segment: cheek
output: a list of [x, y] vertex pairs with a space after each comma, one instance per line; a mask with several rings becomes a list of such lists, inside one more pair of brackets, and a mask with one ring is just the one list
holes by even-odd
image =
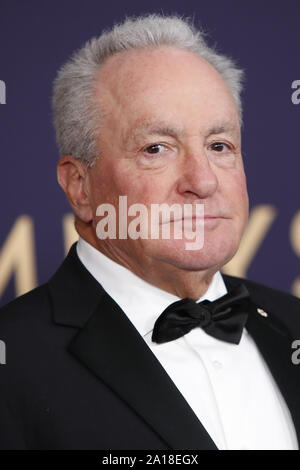
[[142, 203], [147, 206], [152, 203], [158, 202], [162, 194], [162, 184], [161, 179], [154, 178], [148, 174], [141, 174], [134, 172], [129, 172], [127, 173], [119, 173], [117, 176], [116, 182], [119, 193], [127, 196], [128, 202], [133, 203]]
[[249, 200], [248, 199], [248, 193], [247, 189], [246, 178], [244, 173], [242, 173], [241, 177], [238, 179], [237, 184], [237, 192], [240, 196], [242, 203], [248, 207]]
[[242, 168], [240, 168], [228, 175], [228, 177], [226, 181], [226, 188], [229, 193], [230, 193], [233, 200], [238, 199], [236, 200], [241, 200], [247, 198], [247, 190], [246, 179], [245, 174]]
[[230, 205], [232, 212], [238, 216], [241, 220], [244, 219], [246, 220], [248, 216], [249, 206], [248, 194], [247, 189], [246, 178], [244, 173], [241, 169], [240, 171], [230, 175], [223, 183], [221, 186], [223, 189], [223, 193], [224, 197], [227, 201], [228, 205]]
[[242, 223], [246, 223], [248, 218], [249, 210], [249, 201], [246, 181], [245, 174], [241, 173], [237, 179], [235, 179], [232, 185], [231, 198], [233, 206]]
[[96, 165], [92, 168], [90, 182], [91, 180], [91, 191], [94, 201], [97, 205], [101, 203], [108, 202], [114, 204], [116, 203], [119, 195], [126, 194], [129, 179], [127, 174], [123, 172], [119, 166], [117, 161], [114, 163], [113, 159], [98, 160]]

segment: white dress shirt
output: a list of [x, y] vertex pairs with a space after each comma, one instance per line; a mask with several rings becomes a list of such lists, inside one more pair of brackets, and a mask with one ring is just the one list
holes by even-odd
[[[155, 321], [167, 306], [180, 298], [146, 282], [126, 268], [112, 260], [80, 238], [76, 248], [79, 258], [87, 269], [121, 308], [152, 351], [220, 450], [268, 450], [287, 450], [298, 449], [296, 434], [290, 412], [263, 358], [250, 335], [245, 328], [239, 345], [228, 343], [211, 337], [200, 328], [196, 328], [181, 338], [162, 344], [158, 344], [151, 341], [152, 332]], [[227, 292], [222, 276], [217, 272], [204, 296], [198, 301], [206, 299], [213, 301]]]

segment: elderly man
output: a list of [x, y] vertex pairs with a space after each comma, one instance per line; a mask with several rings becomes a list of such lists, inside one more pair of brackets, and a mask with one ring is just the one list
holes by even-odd
[[[1, 338], [7, 343], [7, 364], [0, 370], [0, 448], [33, 449], [297, 449], [300, 430], [299, 370], [291, 361], [293, 339], [300, 337], [300, 301], [291, 296], [248, 281], [221, 275], [219, 270], [237, 251], [248, 218], [248, 199], [241, 150], [241, 110], [240, 97], [242, 73], [231, 61], [208, 47], [200, 33], [186, 21], [174, 17], [150, 16], [129, 20], [85, 44], [59, 72], [54, 89], [55, 124], [61, 157], [58, 164], [58, 180], [74, 211], [79, 240], [71, 249], [66, 259], [48, 283], [10, 303], [0, 313]], [[171, 226], [170, 237], [150, 236], [150, 214], [154, 204], [165, 205], [157, 226]], [[137, 204], [145, 209], [139, 221], [140, 236], [129, 236], [127, 229], [135, 211], [124, 214], [123, 199], [126, 195], [126, 208]], [[108, 206], [116, 209], [116, 230], [105, 235], [101, 221]], [[169, 210], [173, 206], [203, 208], [192, 215]], [[186, 248], [195, 233], [203, 234], [198, 247]], [[173, 235], [179, 226], [179, 236]]]

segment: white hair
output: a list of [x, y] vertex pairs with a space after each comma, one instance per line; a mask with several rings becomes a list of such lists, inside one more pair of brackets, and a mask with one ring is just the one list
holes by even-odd
[[101, 119], [101, 106], [95, 98], [95, 93], [99, 68], [106, 59], [119, 52], [140, 48], [157, 47], [167, 45], [190, 51], [202, 57], [216, 69], [224, 80], [235, 99], [241, 123], [242, 123], [242, 113], [241, 96], [243, 77], [243, 71], [237, 67], [231, 58], [220, 54], [206, 44], [203, 32], [195, 28], [189, 20], [174, 16], [166, 16], [155, 14], [134, 18], [128, 18], [121, 24], [115, 25], [111, 30], [105, 31], [97, 38], [93, 38], [77, 51], [73, 55], [59, 71], [54, 83], [53, 104], [54, 122], [60, 155], [71, 155], [92, 166], [96, 158], [101, 151], [98, 147], [98, 143]]

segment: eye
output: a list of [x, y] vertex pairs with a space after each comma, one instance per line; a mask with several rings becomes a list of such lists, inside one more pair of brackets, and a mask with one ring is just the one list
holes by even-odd
[[231, 149], [230, 145], [224, 142], [214, 142], [209, 146], [209, 150], [210, 149], [218, 153], [220, 153], [224, 151], [225, 150], [231, 150]]
[[161, 152], [164, 148], [164, 146], [160, 144], [154, 144], [145, 148], [144, 152], [145, 152], [152, 155], [156, 154], [161, 153]]

